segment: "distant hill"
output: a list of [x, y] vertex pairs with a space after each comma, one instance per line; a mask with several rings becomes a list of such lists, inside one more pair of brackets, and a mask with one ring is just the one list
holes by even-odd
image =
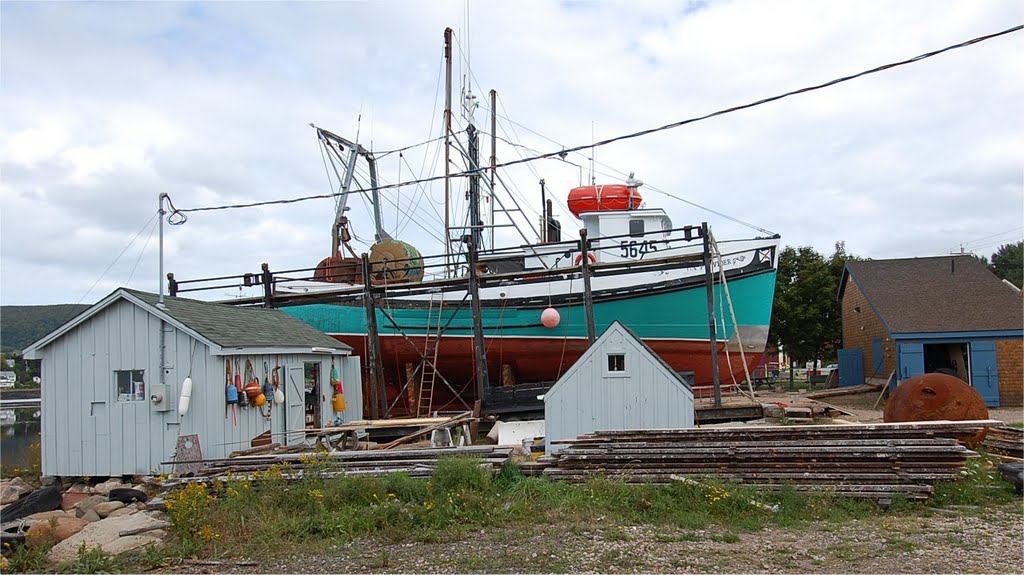
[[59, 305], [20, 306], [0, 306], [0, 346], [5, 350], [21, 350], [54, 330], [89, 307], [84, 304], [61, 304]]

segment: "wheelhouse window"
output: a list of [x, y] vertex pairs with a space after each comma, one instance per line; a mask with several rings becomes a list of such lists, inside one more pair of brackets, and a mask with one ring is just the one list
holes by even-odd
[[608, 372], [625, 372], [625, 354], [607, 354], [608, 362]]
[[631, 237], [642, 237], [645, 232], [644, 220], [640, 219], [630, 219], [629, 222], [629, 233]]
[[145, 401], [144, 370], [116, 370], [114, 371], [118, 402], [130, 402]]

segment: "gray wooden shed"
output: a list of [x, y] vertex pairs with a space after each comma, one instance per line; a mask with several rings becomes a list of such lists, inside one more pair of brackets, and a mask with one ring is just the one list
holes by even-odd
[[694, 426], [694, 401], [692, 389], [683, 377], [672, 369], [649, 346], [616, 320], [544, 396], [546, 453], [551, 454], [563, 446], [551, 443], [558, 439], [571, 439], [583, 434], [599, 430], [670, 428], [688, 428]]
[[[121, 288], [64, 325], [24, 350], [26, 359], [42, 359], [42, 471], [43, 475], [99, 477], [172, 472], [173, 468], [160, 464], [173, 458], [179, 436], [198, 435], [203, 457], [224, 457], [232, 451], [250, 447], [251, 440], [270, 430], [274, 441], [289, 444], [305, 443], [307, 422], [316, 428], [335, 419], [329, 382], [332, 366], [337, 368], [347, 400], [343, 420], [362, 419], [361, 374], [359, 358], [351, 355], [351, 347], [280, 311], [240, 307], [167, 296], [160, 305], [155, 294]], [[244, 369], [247, 360], [252, 363], [256, 376], [263, 380], [265, 363], [271, 372], [278, 365], [284, 403], [238, 409], [237, 424], [226, 399], [226, 362]], [[185, 415], [179, 415], [179, 398], [184, 379], [191, 374], [193, 382], [190, 405]]]

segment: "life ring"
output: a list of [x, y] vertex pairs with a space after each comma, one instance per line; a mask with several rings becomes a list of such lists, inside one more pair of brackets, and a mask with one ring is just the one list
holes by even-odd
[[[592, 264], [597, 263], [596, 257], [593, 252], [587, 252], [588, 261]], [[582, 258], [582, 253], [575, 258], [575, 265], [580, 265]]]

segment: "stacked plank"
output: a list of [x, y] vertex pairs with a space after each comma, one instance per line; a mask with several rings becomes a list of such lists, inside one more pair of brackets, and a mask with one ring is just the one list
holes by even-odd
[[324, 476], [345, 476], [349, 475], [378, 476], [404, 471], [414, 477], [428, 477], [432, 475], [440, 458], [446, 456], [469, 457], [479, 459], [481, 464], [493, 469], [499, 469], [511, 456], [514, 448], [491, 446], [466, 446], [460, 447], [394, 450], [313, 452], [241, 456], [231, 458], [202, 460], [203, 468], [195, 477], [178, 480], [174, 482], [207, 481], [217, 478], [224, 479], [230, 476], [238, 478], [251, 478], [258, 472], [264, 472], [275, 466], [283, 470], [285, 477], [291, 479], [300, 477], [311, 469]]
[[772, 490], [788, 487], [798, 491], [830, 491], [843, 496], [885, 499], [899, 493], [909, 498], [926, 498], [935, 482], [957, 478], [967, 459], [978, 455], [959, 444], [957, 438], [971, 435], [993, 422], [987, 420], [963, 422], [928, 422], [846, 425], [737, 427], [727, 428], [597, 431], [572, 440], [552, 441], [567, 446], [554, 454], [540, 459], [543, 475], [554, 479], [581, 481], [598, 474], [631, 482], [670, 482], [674, 477], [707, 476]]
[[1024, 459], [1024, 429], [1005, 426], [990, 427], [981, 445], [984, 448], [991, 454], [1006, 458]]

